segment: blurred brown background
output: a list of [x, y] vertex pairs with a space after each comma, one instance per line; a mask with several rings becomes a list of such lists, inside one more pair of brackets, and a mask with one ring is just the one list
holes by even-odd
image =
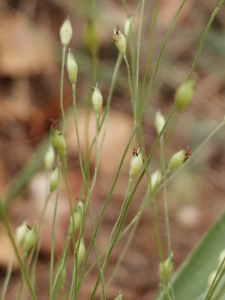
[[[90, 19], [92, 11], [92, 3], [87, 0], [79, 1], [9, 0], [0, 2], [0, 193], [3, 198], [13, 186], [12, 182], [27, 163], [31, 156], [36, 153], [38, 161], [40, 145], [48, 134], [50, 126], [50, 119], [60, 118], [59, 94], [60, 88], [61, 49], [59, 38], [59, 28], [68, 14], [73, 27], [73, 36], [70, 44], [79, 68], [77, 86], [78, 124], [84, 152], [84, 125], [87, 93], [92, 85], [91, 76], [91, 59], [82, 42], [82, 35], [86, 22]], [[193, 164], [188, 165], [168, 186], [169, 213], [171, 224], [172, 247], [175, 253], [175, 270], [219, 214], [224, 205], [224, 135], [221, 130], [203, 149], [195, 159]], [[195, 73], [196, 89], [193, 101], [178, 120], [166, 155], [168, 161], [173, 153], [182, 148], [190, 147], [193, 152], [222, 120], [224, 116], [225, 40], [225, 8], [222, 6], [207, 36]], [[193, 62], [202, 33], [217, 2], [212, 0], [202, 1], [188, 0], [182, 10], [166, 47], [143, 120], [145, 150], [148, 155], [156, 136], [154, 121], [155, 111], [160, 110], [166, 117], [173, 103], [173, 96], [176, 89], [186, 78]], [[107, 292], [107, 299], [114, 299], [120, 289], [127, 300], [142, 299], [153, 299], [158, 285], [158, 265], [159, 261], [154, 232], [151, 206], [143, 214], [133, 240], [115, 279]], [[122, 63], [112, 100], [107, 133], [92, 201], [95, 225], [99, 216], [112, 183], [121, 157], [132, 130], [133, 123], [125, 62]], [[109, 39], [113, 35], [112, 28], [116, 23], [122, 28], [127, 17], [121, 1], [102, 1], [96, 1], [95, 15], [100, 47], [98, 55], [99, 63], [97, 81], [106, 102], [118, 51]], [[46, 175], [42, 166], [15, 198], [8, 207], [10, 221], [14, 230], [24, 219], [29, 222], [38, 221], [43, 208], [46, 191]], [[68, 110], [66, 138], [68, 145], [68, 162], [69, 176], [74, 202], [78, 196], [81, 182], [74, 124], [71, 114], [72, 97], [70, 84], [65, 72], [64, 103]], [[128, 179], [129, 161], [132, 154], [131, 148], [102, 223], [97, 239], [99, 250], [103, 252], [106, 249], [110, 233], [120, 210]], [[49, 266], [51, 223], [54, 205], [54, 196], [49, 203], [44, 224], [44, 235], [37, 268], [37, 289], [38, 299], [49, 299]], [[155, 67], [159, 52], [170, 24], [180, 4], [180, 0], [163, 0], [161, 6], [156, 27], [149, 78]], [[66, 189], [62, 181], [57, 219], [55, 249], [56, 257], [60, 256], [66, 237], [69, 215], [69, 209]], [[157, 1], [146, 1], [142, 37], [140, 61], [140, 78], [142, 78], [145, 68], [153, 14]], [[4, 230], [0, 228], [0, 290], [1, 290], [12, 249]], [[146, 189], [146, 183], [143, 179], [134, 198], [126, 219], [126, 225], [135, 216]], [[98, 273], [97, 267], [85, 279], [78, 298], [89, 299]], [[6, 300], [16, 299], [20, 283], [20, 271], [15, 263]], [[116, 246], [105, 272], [106, 282], [112, 272], [125, 243], [126, 237]], [[160, 192], [157, 201], [162, 240], [166, 251], [166, 238], [162, 192]], [[72, 247], [68, 259], [66, 289], [68, 290], [72, 274]], [[159, 167], [159, 150], [157, 150], [150, 168], [151, 173]], [[88, 245], [91, 239], [90, 223], [88, 219], [85, 230], [85, 244]], [[128, 8], [131, 15], [135, 12], [139, 1], [128, 1]], [[95, 135], [94, 115], [90, 116], [90, 138]], [[134, 25], [134, 35], [137, 37], [140, 14], [138, 10]], [[99, 288], [94, 299], [100, 299], [101, 292]], [[94, 170], [94, 156], [91, 160], [91, 169]], [[28, 293], [25, 288], [24, 299], [28, 299]], [[90, 257], [94, 258], [94, 250]]]

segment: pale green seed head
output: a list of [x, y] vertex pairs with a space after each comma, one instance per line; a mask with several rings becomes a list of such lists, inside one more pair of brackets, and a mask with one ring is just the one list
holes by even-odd
[[49, 187], [50, 185], [50, 191], [51, 193], [56, 190], [59, 182], [59, 171], [57, 167], [52, 173], [50, 177], [50, 182]]
[[79, 247], [77, 250], [78, 244], [78, 243], [76, 244], [77, 258], [78, 265], [81, 263], [85, 255], [85, 247], [83, 238], [82, 236], [79, 246]]
[[37, 236], [36, 228], [36, 224], [35, 223], [32, 227], [27, 233], [24, 240], [24, 253], [28, 253], [31, 249], [36, 244]]
[[24, 241], [25, 237], [29, 230], [28, 226], [27, 228], [27, 224], [28, 223], [24, 222], [19, 226], [18, 226], [16, 230], [16, 234], [15, 238], [16, 240], [16, 244], [19, 245]]
[[173, 170], [179, 167], [184, 163], [186, 151], [184, 150], [180, 150], [180, 151], [174, 154], [171, 159], [169, 163], [168, 168], [169, 170]]
[[194, 81], [193, 79], [189, 79], [180, 86], [177, 90], [175, 94], [175, 103], [177, 111], [180, 112], [184, 110], [189, 104], [191, 101], [193, 97], [194, 91]]
[[114, 26], [114, 31], [113, 42], [115, 42], [115, 44], [119, 51], [122, 56], [125, 56], [126, 54], [126, 39], [125, 37], [119, 28], [118, 25], [115, 28]]
[[160, 133], [165, 123], [165, 121], [164, 117], [161, 113], [160, 111], [157, 111], [155, 115], [155, 124], [156, 130], [158, 134]]
[[63, 46], [67, 46], [69, 43], [71, 39], [73, 31], [72, 30], [71, 22], [70, 21], [69, 16], [63, 23], [60, 29], [60, 36], [61, 42]]
[[68, 76], [71, 83], [72, 84], [76, 84], [77, 78], [78, 69], [77, 64], [72, 53], [71, 49], [69, 47], [68, 51], [66, 64], [67, 68]]
[[45, 155], [44, 160], [46, 170], [48, 171], [52, 170], [53, 165], [55, 157], [55, 155], [52, 145], [50, 145]]
[[94, 110], [96, 114], [100, 114], [102, 107], [103, 102], [103, 98], [99, 88], [98, 89], [98, 84], [96, 84], [92, 97], [92, 101]]
[[130, 162], [130, 168], [129, 175], [130, 179], [132, 179], [137, 175], [140, 170], [142, 166], [143, 162], [142, 156], [140, 148], [136, 151], [134, 148], [134, 152]]
[[67, 150], [66, 149], [66, 142], [64, 137], [62, 133], [61, 133], [56, 129], [52, 128], [50, 132], [50, 135], [51, 143], [56, 152], [61, 158], [65, 158]]

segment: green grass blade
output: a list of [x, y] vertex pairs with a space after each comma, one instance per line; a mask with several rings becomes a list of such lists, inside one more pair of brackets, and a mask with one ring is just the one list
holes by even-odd
[[[218, 260], [220, 252], [225, 248], [225, 211], [222, 214], [207, 233], [181, 266], [173, 278], [172, 283], [174, 295], [176, 300], [184, 300], [191, 299], [193, 300], [198, 298], [206, 291], [207, 287], [207, 283], [209, 275], [218, 267]], [[158, 299], [165, 299], [167, 298], [163, 295]]]

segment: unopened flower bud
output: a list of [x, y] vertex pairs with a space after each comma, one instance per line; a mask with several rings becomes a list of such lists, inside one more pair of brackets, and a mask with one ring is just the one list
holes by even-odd
[[91, 55], [92, 56], [96, 56], [97, 52], [98, 52], [99, 44], [97, 32], [95, 25], [96, 24], [92, 21], [91, 20], [87, 21], [83, 34], [83, 40], [84, 44], [88, 51]]
[[137, 176], [137, 174], [141, 168], [143, 163], [142, 156], [140, 148], [137, 149], [139, 150], [135, 150], [134, 148], [132, 159], [131, 157], [130, 165], [130, 169], [129, 173], [130, 179], [133, 179], [136, 174]]
[[180, 151], [174, 154], [171, 159], [169, 163], [168, 168], [169, 170], [173, 170], [179, 167], [184, 163], [185, 159], [186, 151], [184, 150], [180, 150]]
[[69, 225], [68, 236], [73, 236], [78, 228], [80, 227], [82, 220], [83, 209], [83, 205], [82, 200], [80, 200], [78, 201], [73, 213], [73, 216], [70, 217], [70, 221]]
[[115, 44], [119, 51], [122, 56], [125, 56], [126, 54], [126, 39], [124, 35], [122, 33], [118, 25], [117, 24], [115, 28], [114, 26], [114, 35], [112, 39], [112, 42], [115, 42]]
[[124, 33], [126, 37], [128, 36], [130, 31], [132, 28], [134, 20], [134, 18], [135, 17], [131, 16], [126, 20], [124, 27]]
[[72, 28], [71, 23], [69, 17], [64, 21], [64, 22], [61, 27], [60, 30], [60, 36], [61, 42], [63, 46], [67, 46], [69, 43], [71, 39], [72, 35]]
[[123, 295], [119, 290], [119, 293], [114, 300], [123, 300]]
[[66, 154], [66, 142], [64, 137], [63, 134], [56, 129], [52, 128], [50, 132], [51, 143], [56, 152], [61, 158], [65, 158]]
[[24, 252], [27, 253], [28, 253], [35, 244], [37, 239], [36, 224], [33, 224], [33, 225], [29, 231], [27, 233], [25, 237], [24, 244]]
[[158, 111], [157, 113], [156, 111], [155, 118], [155, 124], [156, 130], [158, 134], [160, 133], [165, 123], [165, 120], [163, 115], [162, 115], [160, 111]]
[[92, 101], [95, 113], [98, 114], [100, 114], [102, 106], [103, 100], [102, 94], [101, 93], [98, 87], [98, 84], [96, 84], [92, 97]]
[[177, 111], [180, 112], [186, 108], [186, 107], [191, 101], [193, 97], [194, 91], [194, 81], [193, 79], [189, 79], [180, 86], [177, 90], [175, 94], [175, 103]]
[[156, 170], [151, 176], [151, 191], [152, 191], [156, 190], [160, 182], [162, 177], [161, 172], [160, 170]]
[[17, 246], [18, 245], [20, 245], [24, 240], [26, 235], [29, 230], [27, 226], [26, 222], [23, 222], [19, 227], [17, 227], [16, 232], [16, 236], [15, 237]]
[[55, 157], [55, 155], [52, 145], [50, 145], [45, 155], [44, 160], [46, 170], [49, 171], [52, 169]]
[[78, 241], [76, 245], [77, 257], [77, 261], [78, 265], [80, 264], [84, 257], [85, 253], [85, 247], [83, 237], [82, 237], [80, 241], [79, 248], [78, 247]]
[[50, 184], [49, 182], [50, 191], [51, 193], [55, 191], [57, 188], [59, 181], [59, 173], [58, 166], [52, 173], [50, 177]]
[[160, 282], [164, 284], [168, 284], [167, 283], [172, 272], [174, 261], [174, 254], [172, 251], [168, 258], [164, 262], [160, 263], [159, 268], [159, 274]]
[[77, 79], [77, 75], [78, 69], [77, 64], [72, 53], [71, 49], [69, 47], [68, 51], [66, 64], [67, 68], [68, 76], [71, 83], [72, 84], [76, 84]]

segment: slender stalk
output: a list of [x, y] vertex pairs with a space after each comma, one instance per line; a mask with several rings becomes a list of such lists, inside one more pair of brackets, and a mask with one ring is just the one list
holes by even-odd
[[62, 117], [62, 133], [66, 132], [65, 131], [66, 122], [64, 110], [63, 99], [63, 84], [65, 63], [66, 51], [66, 46], [63, 46], [62, 51], [62, 58], [61, 73], [60, 90], [60, 105]]
[[135, 105], [133, 91], [131, 81], [131, 77], [129, 64], [127, 58], [125, 54], [124, 59], [124, 60], [126, 64], [128, 75], [128, 83], [130, 91], [131, 99], [132, 108], [134, 117], [134, 121], [136, 121], [136, 107]]
[[156, 240], [157, 248], [159, 256], [160, 262], [163, 262], [164, 260], [163, 252], [162, 249], [162, 245], [159, 231], [159, 227], [158, 216], [156, 204], [156, 199], [153, 199], [152, 203], [151, 201], [153, 213], [153, 218], [155, 230]]
[[189, 74], [187, 79], [191, 78], [195, 69], [201, 52], [203, 45], [205, 41], [205, 39], [215, 17], [222, 5], [224, 1], [225, 0], [220, 0], [218, 4], [211, 15], [211, 16], [205, 28], [200, 41], [196, 55]]
[[91, 242], [87, 251], [86, 259], [85, 259], [78, 287], [80, 287], [81, 282], [84, 275], [85, 270], [87, 263], [87, 258], [89, 255], [94, 243], [94, 241], [97, 235], [101, 222], [105, 212], [106, 208], [107, 207], [113, 191], [117, 182], [120, 171], [125, 158], [127, 152], [130, 146], [131, 140], [132, 142], [133, 137], [136, 132], [137, 128], [135, 127], [133, 130], [126, 148], [124, 152], [116, 174], [111, 188], [107, 197], [98, 221], [95, 232], [92, 238]]
[[140, 107], [142, 107], [144, 98], [144, 90], [147, 76], [149, 71], [151, 55], [152, 53], [152, 47], [154, 38], [155, 30], [156, 23], [158, 15], [162, 0], [158, 0], [156, 7], [154, 11], [152, 23], [150, 34], [150, 39], [149, 43], [147, 59], [144, 76], [142, 81], [142, 85], [141, 100]]
[[[150, 154], [145, 164], [144, 170], [143, 171], [139, 177], [134, 188], [129, 196], [128, 200], [126, 203], [119, 227], [117, 231], [116, 235], [110, 247], [107, 252], [102, 268], [104, 269], [108, 261], [110, 255], [113, 249], [119, 238], [122, 227], [130, 204], [136, 190], [149, 165], [154, 153], [156, 148], [163, 133], [173, 114], [175, 108], [174, 104], [161, 131], [157, 137], [155, 141]], [[95, 286], [91, 295], [90, 299], [94, 299], [93, 298], [95, 294], [100, 280], [100, 276], [99, 276], [96, 282]]]
[[58, 205], [59, 193], [60, 183], [61, 179], [60, 160], [59, 156], [57, 154], [57, 158], [58, 176], [58, 183], [56, 196], [54, 210], [52, 223], [51, 240], [51, 248], [50, 267], [50, 300], [53, 300], [53, 292], [52, 288], [53, 284], [53, 278], [54, 260], [54, 248], [55, 230], [55, 226], [57, 210]]
[[6, 296], [6, 292], [8, 287], [9, 281], [11, 276], [12, 270], [13, 261], [15, 256], [14, 257], [14, 252], [11, 257], [7, 268], [7, 272], [5, 277], [3, 287], [1, 296], [1, 300], [7, 299], [4, 297]]
[[87, 188], [88, 188], [88, 184], [86, 178], [83, 166], [82, 157], [80, 141], [78, 128], [77, 115], [76, 98], [76, 85], [74, 84], [72, 84], [73, 102], [73, 110], [75, 126], [76, 133], [78, 146], [79, 159], [80, 165], [83, 181], [84, 181]]
[[163, 135], [160, 140], [161, 158], [161, 164], [162, 174], [165, 174], [164, 178], [163, 176], [164, 182], [163, 188], [164, 200], [164, 210], [166, 226], [167, 237], [167, 241], [168, 255], [169, 256], [171, 252], [171, 239], [170, 228], [169, 217], [168, 208], [167, 193], [167, 189], [166, 178], [165, 161], [164, 156], [165, 150], [164, 148]]
[[158, 59], [156, 65], [155, 69], [152, 76], [149, 84], [148, 87], [145, 99], [143, 103], [142, 108], [139, 115], [139, 120], [141, 120], [146, 108], [150, 95], [154, 81], [155, 78], [159, 68], [160, 62], [161, 64], [162, 56], [168, 41], [176, 22], [179, 15], [186, 1], [187, 0], [183, 0], [171, 23], [171, 24], [167, 33], [164, 41], [160, 51]]

